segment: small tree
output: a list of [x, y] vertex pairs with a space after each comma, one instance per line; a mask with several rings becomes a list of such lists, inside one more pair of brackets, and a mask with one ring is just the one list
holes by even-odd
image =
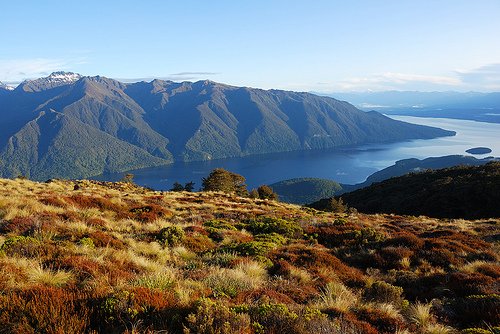
[[120, 182], [129, 183], [134, 183], [134, 174], [130, 173], [128, 173], [123, 176], [123, 177], [120, 181]]
[[222, 168], [217, 168], [210, 173], [208, 177], [202, 179], [202, 191], [220, 191], [228, 193], [235, 193], [240, 196], [248, 196], [248, 191], [245, 182], [245, 178], [241, 175], [230, 172]]
[[334, 197], [332, 197], [328, 202], [325, 209], [327, 211], [342, 213], [347, 211], [347, 207], [344, 203], [342, 199], [343, 198], [338, 198], [338, 200]]
[[278, 200], [278, 195], [274, 192], [272, 188], [266, 185], [262, 185], [257, 189], [258, 195], [258, 197], [261, 199]]
[[185, 190], [184, 189], [184, 187], [178, 182], [174, 182], [174, 183], [171, 189], [169, 190], [177, 192]]
[[249, 193], [249, 197], [252, 198], [257, 199], [259, 198], [259, 194], [257, 190], [258, 189], [252, 189]]
[[190, 192], [192, 192], [194, 189], [194, 185], [195, 183], [191, 181], [191, 182], [186, 183], [184, 187], [184, 190]]

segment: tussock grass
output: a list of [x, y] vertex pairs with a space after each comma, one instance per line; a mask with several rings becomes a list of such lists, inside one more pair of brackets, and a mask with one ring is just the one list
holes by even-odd
[[39, 263], [34, 263], [32, 267], [26, 268], [26, 273], [29, 282], [39, 284], [51, 286], [60, 287], [67, 285], [73, 278], [73, 273], [61, 270], [54, 270], [45, 268]]
[[174, 268], [165, 267], [160, 271], [148, 274], [142, 275], [132, 280], [131, 284], [134, 286], [145, 287], [143, 288], [164, 290], [172, 289], [176, 283], [176, 276], [177, 270]]
[[351, 291], [343, 284], [339, 282], [329, 282], [321, 291], [318, 302], [318, 306], [322, 308], [331, 308], [335, 309], [339, 311], [346, 312], [350, 310], [357, 302], [357, 296]]
[[428, 334], [446, 334], [457, 333], [454, 329], [448, 326], [443, 325], [439, 324], [428, 324], [423, 331], [423, 333]]
[[[70, 308], [97, 317], [100, 328], [86, 327], [85, 332], [130, 332], [131, 328], [145, 332], [168, 328], [169, 332], [181, 332], [186, 323], [186, 312], [197, 309], [201, 297], [215, 300], [228, 314], [239, 313], [250, 319], [256, 331], [296, 333], [314, 332], [355, 333], [395, 332], [399, 334], [416, 333], [452, 333], [457, 320], [453, 317], [436, 320], [429, 304], [416, 303], [407, 307], [404, 299], [419, 300], [421, 290], [430, 295], [421, 299], [442, 301], [441, 290], [457, 295], [477, 294], [491, 297], [500, 271], [498, 264], [500, 247], [490, 242], [498, 233], [500, 218], [484, 221], [449, 220], [385, 214], [369, 215], [358, 213], [341, 214], [321, 212], [284, 203], [248, 199], [220, 193], [156, 192], [126, 184], [91, 181], [53, 181], [49, 183], [0, 179], [0, 315], [9, 314], [5, 303], [10, 296], [22, 306], [24, 296], [42, 293], [69, 298]], [[276, 239], [277, 235], [250, 233], [249, 222], [267, 218], [278, 218], [299, 226], [304, 231], [263, 252], [246, 254], [239, 251], [238, 245]], [[174, 226], [186, 233], [174, 246], [158, 241], [159, 230]], [[450, 315], [458, 314], [467, 325], [476, 326], [477, 315], [460, 314], [458, 309], [444, 309]], [[203, 317], [214, 320], [219, 316], [209, 307]], [[221, 228], [212, 228], [204, 223], [212, 220], [220, 221]], [[152, 209], [144, 217], [131, 209]], [[38, 315], [22, 315], [35, 324]], [[400, 289], [404, 292], [390, 298], [383, 297]], [[24, 332], [44, 332], [39, 328], [30, 328]], [[465, 284], [452, 285], [455, 276]], [[387, 289], [378, 290], [372, 287], [377, 284]], [[453, 303], [442, 303], [444, 308], [450, 308]], [[379, 234], [386, 237], [379, 240], [372, 237]], [[437, 283], [444, 289], [432, 289]], [[91, 304], [94, 311], [85, 308]]]
[[423, 303], [417, 302], [414, 304], [410, 305], [407, 312], [409, 321], [417, 326], [418, 328], [423, 329], [427, 327], [431, 324], [433, 320], [433, 316], [431, 312], [432, 305], [429, 303], [425, 304]]

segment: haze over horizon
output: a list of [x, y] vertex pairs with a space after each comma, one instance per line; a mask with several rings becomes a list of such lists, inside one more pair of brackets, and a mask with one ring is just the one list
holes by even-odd
[[429, 91], [500, 91], [500, 45], [498, 41], [500, 2], [491, 0], [477, 2], [465, 1], [385, 1], [381, 2], [359, 1], [348, 3], [333, 1], [259, 1], [176, 2], [150, 1], [146, 4], [126, 1], [70, 3], [58, 0], [43, 4], [32, 0], [21, 3], [3, 2], [0, 17], [0, 32], [4, 46], [0, 58], [0, 81], [14, 85], [26, 79], [42, 77], [59, 70], [75, 72], [85, 75], [100, 75], [129, 82], [158, 78], [176, 81], [208, 79], [237, 86], [320, 92], [406, 90]]

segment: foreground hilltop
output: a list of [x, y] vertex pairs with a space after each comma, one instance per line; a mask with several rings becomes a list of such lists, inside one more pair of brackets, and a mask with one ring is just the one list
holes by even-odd
[[498, 294], [500, 273], [498, 246], [499, 220], [443, 220], [411, 216], [328, 213], [268, 200], [257, 200], [221, 193], [155, 192], [126, 183], [105, 183], [93, 181], [55, 181], [39, 183], [21, 179], [0, 179], [0, 322], [5, 333], [263, 333], [448, 333], [469, 328], [465, 333], [491, 333], [499, 322], [500, 301]]
[[14, 91], [0, 87], [0, 177], [16, 177], [21, 175], [40, 180], [57, 177], [70, 178], [83, 178], [107, 172], [117, 172], [166, 164], [176, 161], [206, 160], [266, 153], [329, 148], [368, 143], [392, 142], [419, 138], [423, 139], [454, 135], [454, 132], [396, 121], [375, 112], [364, 113], [348, 103], [307, 93], [235, 87], [209, 81], [175, 83], [171, 81], [154, 80], [150, 82], [124, 83], [100, 76], [88, 77], [72, 73], [56, 72], [47, 77], [23, 82]]
[[[462, 218], [473, 219], [493, 217], [500, 217], [500, 161], [492, 161], [480, 166], [468, 166], [464, 165], [441, 169], [416, 172], [388, 179], [358, 190], [340, 195], [346, 204], [366, 213], [374, 213], [381, 212], [402, 214], [421, 215], [444, 218]], [[325, 199], [312, 204], [313, 208], [322, 209], [330, 200]]]

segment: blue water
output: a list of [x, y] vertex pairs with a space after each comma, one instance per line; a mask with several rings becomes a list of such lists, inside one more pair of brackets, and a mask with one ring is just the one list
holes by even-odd
[[[138, 184], [160, 190], [170, 189], [174, 181], [185, 183], [191, 181], [195, 182], [195, 189], [201, 188], [201, 179], [206, 176], [215, 168], [221, 167], [242, 175], [246, 177], [249, 188], [253, 188], [263, 184], [269, 184], [282, 180], [300, 177], [316, 177], [335, 180], [341, 183], [353, 184], [363, 182], [368, 176], [377, 171], [393, 164], [398, 160], [409, 158], [423, 158], [456, 154], [468, 155], [465, 150], [475, 147], [489, 147], [493, 151], [486, 155], [475, 155], [479, 158], [489, 156], [500, 156], [500, 124], [462, 120], [403, 116], [391, 116], [392, 118], [418, 124], [433, 126], [458, 132], [456, 136], [425, 140], [416, 140], [387, 144], [375, 144], [325, 151], [292, 152], [198, 162], [182, 163], [176, 163], [164, 166], [131, 171], [134, 175], [134, 181]], [[101, 175], [95, 179], [114, 181], [121, 179], [125, 173]]]

